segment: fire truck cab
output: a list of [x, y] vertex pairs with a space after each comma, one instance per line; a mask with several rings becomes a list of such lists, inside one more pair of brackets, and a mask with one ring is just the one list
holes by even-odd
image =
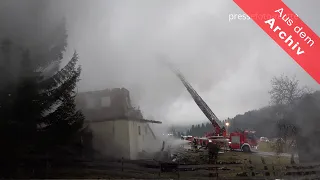
[[234, 132], [230, 133], [230, 137], [229, 146], [230, 150], [234, 150], [246, 152], [253, 152], [257, 151], [257, 147], [258, 141], [257, 137], [255, 135], [255, 131], [243, 131], [241, 132]]

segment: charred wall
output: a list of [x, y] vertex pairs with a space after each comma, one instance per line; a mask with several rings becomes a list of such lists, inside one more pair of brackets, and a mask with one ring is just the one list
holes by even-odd
[[143, 118], [141, 112], [133, 107], [132, 107], [131, 103], [130, 94], [128, 90], [124, 88], [115, 88], [113, 89], [109, 89], [98, 91], [87, 92], [81, 93], [77, 96], [76, 101], [77, 107], [82, 110], [82, 111], [86, 117], [86, 120], [91, 121], [102, 121], [108, 119], [119, 119], [127, 117]]

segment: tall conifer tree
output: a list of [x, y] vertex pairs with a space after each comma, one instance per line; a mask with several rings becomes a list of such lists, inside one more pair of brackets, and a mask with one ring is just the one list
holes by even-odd
[[2, 40], [0, 55], [0, 80], [1, 84], [0, 89], [0, 137], [2, 144], [0, 152], [0, 164], [6, 164], [7, 168], [0, 170], [0, 174], [4, 174], [8, 177], [16, 175], [17, 168], [22, 164], [29, 167], [35, 164], [35, 159], [29, 157], [49, 156], [57, 160], [66, 159], [67, 156], [74, 156], [79, 149], [78, 144], [83, 126], [84, 115], [76, 109], [75, 102], [75, 90], [81, 71], [80, 66], [77, 66], [78, 56], [76, 52], [66, 66], [61, 69], [58, 67], [63, 58], [63, 54], [66, 49], [67, 33], [64, 22], [54, 34], [53, 42], [45, 42], [42, 48], [32, 53], [33, 48], [19, 46], [18, 42], [12, 42], [9, 40]]

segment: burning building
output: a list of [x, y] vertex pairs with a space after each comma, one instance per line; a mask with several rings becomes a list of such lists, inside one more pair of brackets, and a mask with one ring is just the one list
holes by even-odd
[[[124, 88], [116, 88], [114, 89], [109, 89], [98, 91], [79, 93], [77, 96], [76, 103], [86, 117], [85, 123], [88, 125], [92, 132], [93, 136], [93, 146], [95, 150], [99, 152], [99, 154], [105, 157], [132, 159], [138, 159], [141, 152], [145, 151], [147, 152], [152, 150], [149, 142], [154, 141], [158, 141], [150, 126], [150, 123], [162, 123], [158, 121], [144, 119], [141, 111], [135, 108], [131, 104], [130, 96], [128, 90]], [[162, 143], [154, 143], [158, 145]]]

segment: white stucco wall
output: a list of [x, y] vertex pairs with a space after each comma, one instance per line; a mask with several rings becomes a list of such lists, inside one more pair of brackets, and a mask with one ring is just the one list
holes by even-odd
[[[112, 121], [108, 121], [91, 123], [90, 126], [93, 132], [93, 144], [94, 148], [98, 151], [104, 156], [113, 157], [118, 159], [123, 157], [126, 159], [138, 159], [139, 152], [145, 151], [148, 152], [154, 152], [160, 150], [162, 142], [156, 139], [153, 135], [150, 128], [147, 123], [143, 122], [126, 120], [116, 120]], [[140, 135], [139, 132], [139, 126], [140, 128]]]
[[[129, 126], [130, 146], [130, 158], [133, 159], [137, 159], [138, 157], [139, 152], [145, 151], [149, 153], [151, 153], [160, 150], [161, 146], [161, 142], [154, 137], [152, 133], [152, 129], [148, 125], [148, 123], [144, 122], [133, 121], [129, 121]], [[140, 128], [140, 135], [139, 132], [139, 126]]]
[[108, 121], [93, 123], [90, 124], [90, 128], [92, 129], [93, 133], [93, 145], [95, 149], [101, 153], [101, 155], [106, 156], [117, 158], [119, 158], [123, 157], [127, 159], [131, 158], [130, 157], [130, 150], [129, 143], [130, 145], [129, 136], [129, 122], [126, 120], [116, 120], [112, 121]]
[[[143, 125], [145, 124], [135, 121], [129, 121], [129, 126], [130, 148], [130, 159], [137, 159], [138, 157], [138, 153], [141, 152], [142, 152], [142, 138], [144, 134], [143, 129]], [[140, 135], [139, 132], [139, 126], [140, 128]]]
[[155, 152], [160, 150], [162, 146], [162, 140], [158, 137], [154, 137], [157, 135], [153, 134], [154, 132], [150, 124], [146, 124], [146, 130], [147, 130], [145, 135], [144, 138], [143, 145], [143, 149], [147, 152], [151, 152], [149, 153]]

